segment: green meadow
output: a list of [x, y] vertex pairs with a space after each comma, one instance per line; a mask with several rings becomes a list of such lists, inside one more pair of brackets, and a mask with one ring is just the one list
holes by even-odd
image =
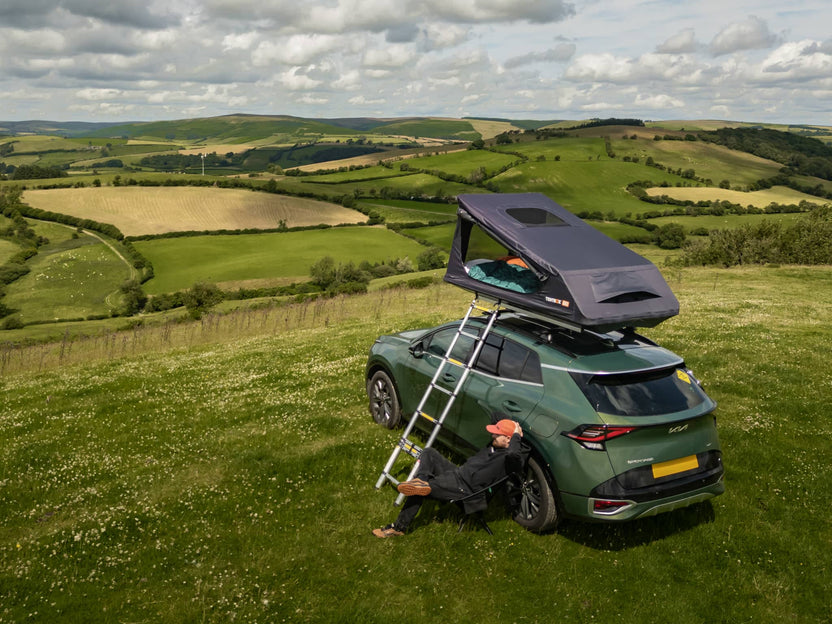
[[655, 208], [649, 204], [640, 201], [625, 189], [628, 183], [638, 180], [651, 180], [657, 186], [665, 182], [675, 185], [679, 177], [642, 164], [612, 160], [603, 155], [600, 159], [583, 161], [529, 161], [495, 177], [494, 181], [500, 192], [510, 193], [527, 192], [542, 192], [573, 212], [592, 212], [599, 211], [604, 214], [612, 213], [621, 217], [629, 212], [636, 214]]
[[401, 223], [449, 220], [456, 221], [457, 206], [456, 202], [451, 204], [405, 200], [392, 200], [362, 201], [361, 205], [375, 212], [384, 218], [386, 223]]
[[517, 160], [516, 156], [491, 152], [483, 150], [463, 150], [446, 154], [430, 156], [411, 158], [396, 163], [399, 168], [406, 168], [426, 170], [437, 170], [443, 173], [467, 177], [482, 167], [491, 176], [501, 168], [508, 165]]
[[660, 226], [672, 223], [682, 224], [688, 231], [701, 228], [709, 230], [726, 229], [731, 229], [747, 225], [755, 225], [763, 221], [776, 221], [787, 225], [802, 217], [800, 213], [784, 213], [780, 214], [757, 214], [716, 216], [712, 215], [688, 216], [683, 215], [653, 218], [649, 222]]
[[135, 247], [153, 264], [156, 276], [144, 285], [149, 295], [186, 289], [198, 282], [229, 282], [266, 278], [287, 281], [304, 281], [308, 279], [310, 266], [327, 255], [341, 263], [366, 261], [375, 262], [408, 256], [414, 261], [425, 248], [416, 242], [405, 239], [384, 228], [345, 227], [296, 232], [171, 238], [134, 242]]
[[650, 622], [680, 624], [711, 622], [828, 622], [832, 530], [825, 504], [830, 485], [828, 402], [831, 391], [825, 345], [832, 316], [832, 273], [827, 266], [673, 270], [667, 277], [682, 306], [680, 315], [646, 332], [649, 337], [682, 355], [720, 406], [716, 413], [726, 468], [726, 494], [702, 504], [622, 525], [592, 524], [566, 520], [551, 534], [534, 535], [515, 524], [495, 500], [487, 514], [494, 536], [470, 526], [459, 533], [455, 508], [428, 503], [408, 536], [380, 541], [369, 532], [395, 517], [394, 491], [372, 487], [399, 434], [374, 425], [367, 410], [362, 374], [367, 350], [377, 335], [441, 322], [463, 314], [469, 297], [446, 283], [415, 291], [390, 291], [205, 317], [201, 320], [2, 351], [0, 431], [0, 584], [3, 588], [0, 622], [434, 622]]

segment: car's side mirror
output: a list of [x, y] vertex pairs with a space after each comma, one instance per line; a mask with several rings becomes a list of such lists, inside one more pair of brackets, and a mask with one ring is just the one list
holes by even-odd
[[416, 358], [420, 358], [425, 354], [423, 342], [419, 341], [410, 345], [409, 350], [412, 356]]

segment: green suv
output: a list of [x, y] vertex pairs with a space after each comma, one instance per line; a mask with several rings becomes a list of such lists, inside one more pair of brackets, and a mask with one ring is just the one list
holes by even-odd
[[[525, 441], [531, 446], [521, 504], [514, 520], [534, 532], [552, 530], [563, 516], [605, 521], [623, 521], [668, 511], [717, 496], [724, 491], [723, 468], [714, 412], [716, 406], [680, 357], [630, 330], [614, 330], [607, 333], [568, 329], [525, 314], [504, 313], [487, 334], [479, 355], [443, 423], [438, 440], [455, 451], [468, 455], [491, 441], [485, 427], [498, 411], [522, 424]], [[366, 385], [372, 418], [391, 430], [413, 414], [459, 329], [459, 321], [432, 328], [379, 337], [371, 347], [366, 369]], [[467, 363], [477, 342], [472, 336], [486, 327], [485, 319], [471, 318], [456, 343], [450, 359]], [[447, 364], [437, 382], [452, 390], [464, 368]], [[434, 391], [421, 411], [436, 414], [443, 393]]]

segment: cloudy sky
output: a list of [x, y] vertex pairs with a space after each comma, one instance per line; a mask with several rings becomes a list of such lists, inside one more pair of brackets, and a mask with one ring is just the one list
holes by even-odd
[[589, 117], [636, 117], [644, 119], [715, 119], [832, 125], [832, 4], [825, 0], [427, 0], [0, 0], [0, 120], [116, 121], [173, 119], [238, 112], [323, 117], [478, 116], [523, 119], [581, 119]]

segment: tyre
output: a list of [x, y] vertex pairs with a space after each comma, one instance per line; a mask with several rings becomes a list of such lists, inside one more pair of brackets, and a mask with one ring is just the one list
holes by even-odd
[[382, 370], [378, 370], [371, 377], [367, 383], [367, 392], [369, 400], [369, 410], [375, 422], [390, 429], [397, 427], [401, 421], [401, 413], [397, 390], [395, 384], [388, 374]]
[[554, 529], [560, 520], [555, 497], [544, 470], [533, 456], [528, 461], [523, 481], [520, 504], [514, 519], [517, 523], [533, 532], [543, 532]]

